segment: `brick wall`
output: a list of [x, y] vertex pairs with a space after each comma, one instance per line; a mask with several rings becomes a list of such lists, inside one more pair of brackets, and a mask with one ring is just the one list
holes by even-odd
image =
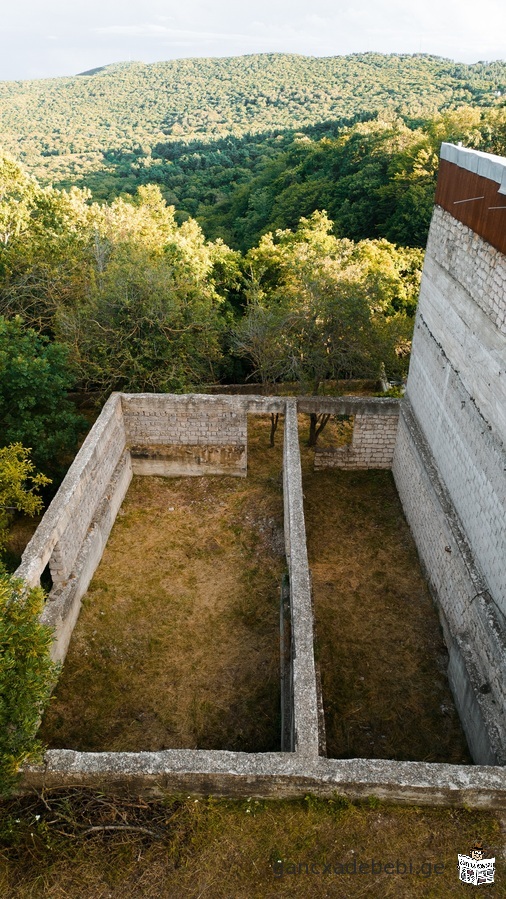
[[141, 394], [137, 395], [121, 395], [127, 443], [131, 452], [134, 474], [174, 475], [193, 474], [217, 474], [228, 473], [245, 475], [247, 468], [247, 406], [242, 397], [198, 395]]
[[449, 213], [436, 205], [434, 211], [427, 249], [428, 255], [447, 271], [452, 273], [452, 277], [463, 287], [492, 322], [502, 333], [506, 333], [506, 307], [504, 301], [506, 286], [506, 258], [500, 251], [492, 247], [465, 225], [458, 221]]
[[398, 407], [389, 406], [376, 412], [363, 412], [357, 411], [354, 416], [352, 443], [341, 447], [316, 447], [314, 462], [314, 467], [318, 470], [330, 468], [349, 469], [388, 469], [392, 468], [392, 463], [396, 440], [398, 421]]
[[[437, 262], [429, 258], [425, 267], [414, 337], [407, 391], [414, 413], [430, 446], [443, 481], [448, 490], [472, 549], [474, 558], [486, 575], [488, 585], [502, 612], [506, 615], [506, 457], [503, 437], [506, 426], [506, 340], [483, 312], [477, 315], [477, 304], [453, 276], [453, 271], [441, 270]], [[432, 225], [428, 254], [438, 245], [438, 234], [442, 228], [441, 241], [446, 242], [449, 215], [443, 217], [438, 215]], [[493, 283], [495, 268], [491, 266], [497, 252], [490, 248], [490, 279]]]
[[486, 581], [474, 561], [472, 551], [448, 492], [440, 477], [436, 462], [407, 401], [402, 404], [393, 468], [394, 477], [404, 510], [412, 531], [427, 579], [437, 602], [450, 658], [448, 675], [473, 757], [483, 764], [504, 764], [506, 760], [506, 682], [504, 678], [504, 661], [506, 645], [500, 614], [488, 590]]

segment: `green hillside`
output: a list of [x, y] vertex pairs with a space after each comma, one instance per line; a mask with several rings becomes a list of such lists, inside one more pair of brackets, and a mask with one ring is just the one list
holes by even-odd
[[74, 77], [0, 83], [1, 144], [42, 181], [67, 184], [94, 173], [116, 172], [119, 163], [148, 171], [153, 162], [152, 149], [162, 142], [201, 140], [210, 141], [230, 134], [236, 137], [273, 130], [296, 130], [328, 120], [354, 119], [359, 114], [386, 110], [413, 118], [426, 118], [438, 111], [466, 104], [488, 106], [502, 102], [497, 92], [506, 92], [506, 62], [467, 65], [425, 55], [385, 55], [369, 53], [342, 57], [316, 58], [282, 54], [266, 54], [220, 59], [184, 59], [146, 65], [135, 62], [106, 66]]
[[[20, 396], [20, 413], [12, 415], [12, 393], [27, 328], [37, 362], [54, 343], [67, 370], [52, 372], [56, 379], [104, 397], [114, 389], [182, 391], [221, 381], [258, 380], [267, 385], [288, 381], [314, 393], [343, 378], [376, 378], [380, 370], [396, 381], [406, 373], [423, 253], [433, 201], [441, 140], [450, 140], [497, 153], [506, 152], [506, 63], [459, 65], [434, 57], [362, 55], [324, 59], [274, 55], [109, 66], [71, 78], [0, 84], [0, 325], [14, 371], [5, 379], [4, 434], [28, 447], [45, 443], [31, 436], [34, 380], [30, 374]], [[9, 423], [20, 421], [26, 430], [11, 432]]]

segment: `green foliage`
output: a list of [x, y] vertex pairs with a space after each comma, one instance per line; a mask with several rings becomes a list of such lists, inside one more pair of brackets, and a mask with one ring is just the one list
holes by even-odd
[[[21, 159], [38, 178], [67, 186], [95, 175], [96, 196], [106, 200], [126, 191], [133, 193], [139, 183], [162, 181], [175, 161], [159, 147], [266, 132], [275, 129], [297, 130], [329, 120], [354, 119], [358, 109], [361, 114], [383, 110], [420, 119], [439, 111], [469, 103], [485, 107], [497, 104], [496, 90], [506, 91], [506, 66], [504, 62], [460, 64], [434, 56], [367, 53], [323, 58], [284, 54], [260, 54], [220, 59], [182, 59], [146, 65], [136, 62], [111, 65], [81, 76], [0, 84], [0, 106], [3, 147]], [[196, 172], [214, 164], [217, 158], [193, 149], [189, 163]], [[195, 197], [189, 184], [182, 196], [190, 201]], [[192, 215], [197, 214], [188, 201], [184, 207]]]
[[36, 739], [36, 733], [41, 715], [48, 701], [58, 668], [50, 659], [51, 630], [41, 625], [39, 619], [44, 604], [44, 596], [41, 588], [29, 589], [21, 581], [10, 577], [0, 571], [0, 795], [6, 795], [14, 785], [19, 768], [24, 762], [38, 760], [43, 747]]
[[39, 336], [31, 329], [26, 329], [19, 318], [8, 320], [0, 316], [0, 427], [1, 441], [4, 446], [14, 443], [30, 447], [34, 464], [46, 471], [58, 473], [65, 455], [74, 451], [78, 435], [85, 423], [75, 412], [67, 397], [67, 391], [72, 382], [67, 363], [68, 353], [65, 347]]
[[[257, 164], [253, 152], [249, 169], [231, 164], [225, 173], [212, 169], [209, 175], [222, 181], [228, 176], [228, 187], [210, 197], [206, 173], [186, 171], [185, 186], [199, 201], [193, 209], [208, 236], [214, 238], [219, 235], [244, 251], [255, 245], [264, 232], [275, 229], [295, 228], [301, 216], [308, 217], [316, 210], [325, 208], [334, 223], [335, 233], [356, 240], [384, 237], [392, 242], [411, 247], [425, 247], [433, 205], [441, 141], [463, 141], [465, 145], [496, 153], [506, 153], [506, 110], [463, 107], [422, 121], [395, 116], [388, 110], [347, 127], [338, 122], [306, 129], [306, 135], [285, 134], [278, 148]], [[185, 203], [174, 184], [175, 203], [179, 207]], [[247, 138], [246, 144], [250, 150], [254, 138]], [[177, 164], [184, 164], [184, 155]], [[169, 174], [167, 184], [172, 185]]]
[[181, 391], [190, 386], [216, 380], [215, 368], [222, 356], [222, 335], [227, 317], [224, 300], [228, 290], [233, 290], [239, 276], [237, 255], [222, 243], [207, 244], [197, 223], [190, 219], [178, 227], [171, 207], [167, 207], [156, 185], [140, 187], [135, 200], [116, 199], [110, 206], [91, 207], [88, 239], [91, 250], [87, 264], [87, 298], [70, 306], [61, 306], [54, 320], [55, 331], [69, 347], [81, 385], [108, 393], [114, 389], [130, 391]]
[[42, 509], [42, 498], [36, 494], [41, 487], [50, 483], [50, 479], [40, 473], [36, 473], [34, 464], [30, 460], [29, 451], [19, 443], [0, 448], [0, 555], [5, 543], [8, 525], [13, 512], [18, 511], [32, 516]]
[[[286, 380], [296, 381], [304, 392], [317, 393], [326, 380], [346, 377], [376, 377], [382, 362], [386, 365], [390, 374], [402, 371], [412, 325], [408, 314], [413, 315], [418, 282], [415, 273], [421, 260], [419, 251], [397, 249], [386, 241], [364, 241], [358, 244], [332, 236], [332, 223], [324, 213], [315, 213], [308, 219], [302, 218], [296, 231], [278, 230], [274, 237], [270, 232], [246, 256], [246, 266], [249, 272], [248, 306], [235, 331], [235, 351], [251, 360], [254, 374], [264, 383]], [[404, 275], [410, 271], [411, 280]]]
[[[444, 138], [493, 152], [504, 152], [506, 131], [505, 109], [506, 63], [500, 62], [465, 65], [426, 55], [386, 55], [367, 53], [343, 57], [313, 58], [282, 54], [266, 54], [227, 59], [176, 60], [148, 65], [135, 63], [107, 66], [84, 76], [0, 84], [0, 110], [3, 126], [2, 145], [44, 184], [90, 187], [95, 199], [110, 201], [119, 195], [134, 194], [140, 185], [158, 183], [168, 203], [175, 205], [177, 222], [196, 217], [210, 240], [219, 237], [235, 248], [250, 249], [267, 230], [296, 227], [299, 218], [326, 208], [339, 234], [357, 240], [380, 237], [409, 246], [424, 246], [431, 209], [439, 145]], [[38, 197], [28, 216], [42, 221], [41, 203], [53, 210], [63, 199], [54, 191]], [[14, 234], [27, 223], [26, 197], [5, 225]], [[67, 256], [55, 235], [61, 271], [71, 278], [74, 243]], [[44, 283], [44, 266], [34, 271], [26, 287], [34, 302], [37, 286]], [[57, 298], [64, 282], [56, 277], [51, 287]], [[26, 175], [22, 193], [31, 185]]]

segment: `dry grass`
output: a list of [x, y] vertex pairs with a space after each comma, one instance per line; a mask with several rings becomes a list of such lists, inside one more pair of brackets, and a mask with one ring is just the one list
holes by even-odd
[[[506, 898], [504, 836], [495, 814], [463, 809], [392, 808], [373, 800], [355, 805], [342, 800], [233, 801], [179, 797], [148, 803], [135, 797], [119, 798], [84, 790], [62, 790], [0, 804], [0, 896], [5, 899], [269, 899], [276, 897], [432, 899], [469, 895], [470, 888], [457, 881], [457, 853], [468, 852], [477, 839], [483, 840], [487, 855], [496, 855], [496, 883], [483, 891], [496, 899]], [[384, 742], [369, 742], [383, 733], [412, 756], [435, 733], [438, 747], [447, 721], [454, 730], [455, 712], [440, 716], [440, 696], [449, 699], [443, 673], [445, 655], [435, 615], [419, 572], [417, 558], [388, 474], [311, 473], [312, 453], [303, 449], [306, 516], [316, 592], [320, 656], [324, 669], [325, 696], [337, 705], [326, 712], [329, 742], [353, 743], [367, 755], [384, 755]], [[202, 614], [220, 639], [238, 628], [243, 651], [256, 642], [277, 651], [277, 573], [270, 583], [276, 595], [272, 623], [267, 612], [259, 617], [251, 586], [268, 566], [284, 568], [275, 548], [280, 547], [280, 432], [275, 452], [268, 450], [268, 420], [253, 437], [249, 480], [208, 479], [201, 488], [194, 479], [176, 501], [159, 492], [160, 480], [138, 482], [131, 495], [143, 500], [119, 519], [126, 536], [138, 534], [154, 554], [138, 593], [146, 625], [159, 595], [176, 595], [174, 583], [182, 583], [180, 593], [191, 598], [198, 591], [178, 580], [189, 561], [165, 574], [165, 585], [154, 589], [156, 572], [188, 538], [191, 556], [198, 549], [215, 598], [214, 580], [225, 577], [225, 553], [254, 569], [244, 587], [240, 616], [227, 603], [214, 611], [231, 626], [222, 628], [203, 603]], [[99, 672], [104, 686], [97, 704], [106, 703], [108, 690], [129, 709], [130, 697], [118, 691], [115, 675], [123, 670], [117, 649], [142, 643], [128, 593], [144, 560], [134, 538], [115, 569], [123, 572], [121, 587], [96, 584], [83, 613], [90, 617], [88, 655], [82, 661], [86, 692]], [[185, 667], [198, 652], [199, 664], [206, 663], [209, 636], [188, 600], [185, 619], [176, 602], [173, 616], [187, 625], [174, 645], [185, 678], [200, 674]], [[350, 865], [355, 861], [412, 864], [414, 874], [306, 874], [306, 864]], [[136, 660], [153, 657], [151, 670], [169, 679], [159, 661], [171, 664], [161, 645], [145, 653], [146, 642]], [[225, 671], [215, 645], [207, 674], [220, 691], [218, 671]], [[85, 714], [93, 694], [80, 699], [70, 692], [76, 715]], [[279, 861], [300, 866], [300, 874], [281, 873]], [[357, 712], [359, 699], [368, 701], [367, 714]], [[246, 666], [246, 675], [255, 684], [258, 672]], [[227, 642], [224, 649], [230, 661], [237, 651]], [[125, 674], [130, 684], [133, 661], [126, 661]], [[152, 502], [150, 514], [142, 515], [144, 499]], [[447, 746], [462, 746], [460, 736], [447, 740]], [[429, 735], [420, 733], [427, 727], [424, 706], [429, 710]], [[227, 543], [220, 527], [231, 526]], [[277, 659], [273, 675], [278, 689]], [[165, 602], [161, 607], [167, 628]], [[200, 518], [209, 522], [201, 531]]]
[[[321, 897], [407, 899], [445, 899], [449, 896], [467, 896], [470, 889], [457, 880], [457, 853], [469, 852], [476, 839], [482, 839], [488, 855], [496, 855], [496, 884], [485, 889], [486, 896], [506, 897], [503, 841], [498, 820], [492, 813], [450, 809], [394, 808], [371, 802], [353, 806], [342, 800], [320, 801], [311, 797], [298, 801], [255, 801], [197, 800], [187, 797], [148, 803], [134, 797], [120, 799], [82, 790], [54, 792], [8, 803], [0, 807], [0, 894], [3, 899], [198, 899], [270, 899], [274, 897]], [[384, 873], [383, 865], [398, 862], [406, 867], [406, 873]], [[373, 858], [376, 863], [375, 873], [358, 873], [360, 863], [370, 865]], [[332, 874], [322, 874], [323, 863], [333, 865]], [[349, 866], [346, 873], [334, 873], [337, 865]], [[311, 873], [311, 864], [318, 864], [317, 873]]]
[[279, 584], [285, 566], [282, 530], [281, 456], [282, 431], [273, 450], [268, 447], [270, 420], [250, 418], [249, 477], [134, 478], [83, 606], [57, 689], [42, 725], [41, 738], [52, 747], [97, 750], [135, 751], [168, 748], [195, 748], [263, 751], [279, 749]]
[[[434, 606], [421, 572], [416, 549], [402, 511], [391, 473], [386, 471], [312, 471], [313, 454], [305, 445], [302, 431], [305, 507], [309, 559], [313, 578], [318, 645], [329, 756], [338, 758], [361, 757], [470, 763], [470, 758], [446, 677], [447, 653]], [[301, 426], [307, 430], [307, 417], [301, 415]]]

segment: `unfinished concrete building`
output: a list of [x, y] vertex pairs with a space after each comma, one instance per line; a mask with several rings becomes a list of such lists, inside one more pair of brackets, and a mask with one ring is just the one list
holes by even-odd
[[[506, 160], [444, 144], [436, 203], [429, 236], [406, 394], [401, 401], [387, 399], [137, 395], [115, 394], [109, 399], [25, 552], [17, 574], [34, 586], [48, 564], [54, 584], [43, 617], [55, 630], [54, 658], [64, 659], [83, 596], [95, 570], [133, 474], [247, 474], [247, 414], [284, 413], [283, 493], [285, 542], [290, 594], [291, 659], [288, 742], [279, 753], [236, 753], [224, 751], [179, 750], [133, 753], [84, 753], [71, 750], [48, 750], [43, 765], [25, 769], [24, 785], [93, 784], [129, 785], [140, 789], [242, 795], [344, 794], [352, 798], [374, 795], [390, 801], [498, 807], [506, 805], [506, 655], [506, 518], [505, 513], [506, 357]], [[440, 616], [450, 660], [448, 675], [475, 766], [359, 759], [328, 759], [323, 757], [313, 636], [310, 577], [305, 535], [297, 414], [316, 411], [355, 416], [352, 445], [316, 454], [316, 467], [391, 468]]]

